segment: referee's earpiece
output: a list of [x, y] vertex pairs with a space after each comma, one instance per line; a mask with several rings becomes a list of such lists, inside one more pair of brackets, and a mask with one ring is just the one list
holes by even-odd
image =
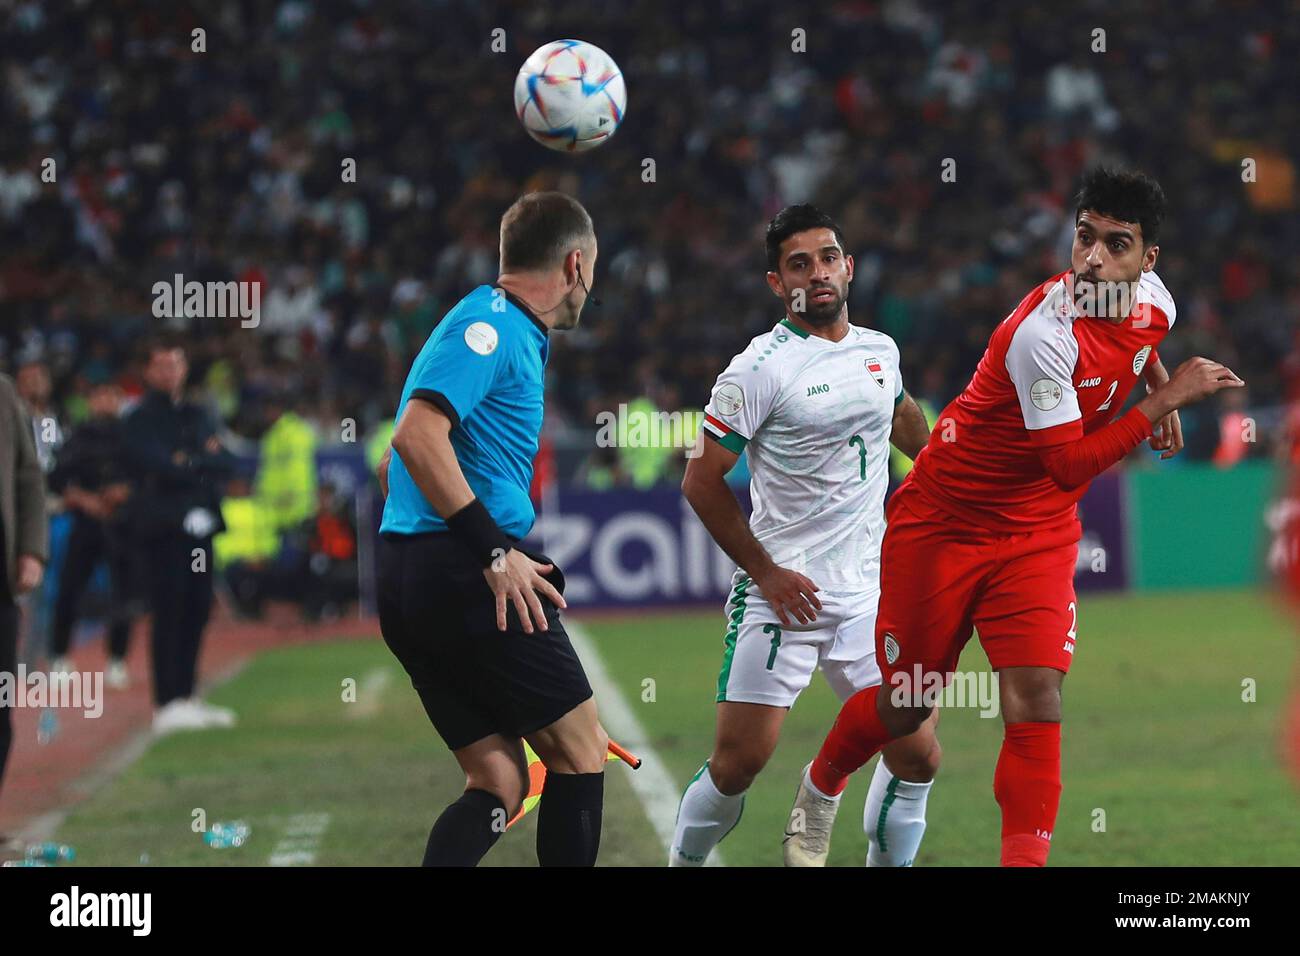
[[584, 289], [588, 298], [594, 306], [601, 306], [601, 300], [595, 296], [586, 286], [581, 273], [580, 262], [581, 264], [581, 254], [579, 251], [576, 267], [578, 280]]

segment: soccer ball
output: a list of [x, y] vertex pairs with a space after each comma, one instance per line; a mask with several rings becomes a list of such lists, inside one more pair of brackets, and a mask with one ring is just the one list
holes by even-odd
[[601, 49], [584, 41], [568, 39], [551, 42], [536, 50], [526, 61], [517, 75], [514, 88], [516, 114], [530, 136], [543, 145], [556, 151], [579, 152], [595, 148], [613, 135], [625, 115], [626, 91], [622, 74], [615, 62]]

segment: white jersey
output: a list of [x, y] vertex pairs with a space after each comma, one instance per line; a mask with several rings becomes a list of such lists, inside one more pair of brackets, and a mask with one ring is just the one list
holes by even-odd
[[706, 409], [704, 431], [734, 453], [748, 448], [753, 510], [749, 527], [777, 564], [806, 574], [820, 588], [831, 593], [877, 594], [879, 589], [879, 558], [884, 529], [883, 501], [888, 481], [889, 442], [895, 407], [904, 395], [897, 346], [888, 335], [853, 325], [839, 343], [808, 334], [785, 318], [772, 330], [755, 337], [718, 378]]

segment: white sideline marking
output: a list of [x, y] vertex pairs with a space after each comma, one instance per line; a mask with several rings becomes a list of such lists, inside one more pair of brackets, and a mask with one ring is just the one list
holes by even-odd
[[380, 666], [366, 673], [357, 686], [357, 700], [344, 711], [351, 718], [362, 719], [374, 716], [381, 710], [383, 692], [391, 682], [393, 674], [389, 668]]
[[315, 862], [321, 837], [330, 822], [330, 813], [306, 813], [290, 817], [283, 836], [274, 848], [268, 860], [268, 866], [309, 866]]
[[[629, 770], [629, 781], [662, 845], [664, 854], [662, 862], [666, 865], [675, 829], [677, 811], [682, 791], [675, 783], [660, 755], [649, 742], [649, 736], [632, 709], [608, 673], [594, 643], [583, 626], [566, 617], [564, 625], [581, 659], [595, 695], [601, 723], [618, 743], [641, 758], [643, 764], [636, 771]], [[724, 866], [720, 848], [715, 848], [707, 861], [706, 866]]]

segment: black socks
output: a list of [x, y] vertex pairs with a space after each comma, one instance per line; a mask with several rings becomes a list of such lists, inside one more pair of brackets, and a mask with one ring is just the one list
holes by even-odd
[[538, 810], [537, 841], [537, 855], [540, 866], [595, 866], [600, 842], [603, 798], [603, 773], [571, 774], [548, 772]]
[[[541, 866], [594, 866], [600, 844], [604, 773], [580, 774], [548, 773], [538, 809], [537, 836], [537, 858]], [[499, 839], [508, 819], [504, 805], [495, 795], [481, 790], [468, 790], [439, 816], [429, 834], [423, 866], [475, 866]]]
[[[439, 817], [430, 832], [423, 862], [424, 866], [472, 867], [476, 865], [502, 835], [508, 820], [504, 804], [495, 795], [483, 790], [468, 790], [458, 800], [447, 807]], [[600, 829], [597, 819], [597, 835]]]

